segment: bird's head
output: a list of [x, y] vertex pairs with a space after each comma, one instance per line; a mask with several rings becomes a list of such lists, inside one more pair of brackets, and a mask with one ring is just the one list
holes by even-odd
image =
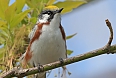
[[56, 19], [60, 20], [60, 14], [63, 9], [64, 8], [59, 8], [55, 6], [49, 6], [45, 7], [41, 13], [40, 13], [38, 21], [42, 23], [51, 22], [53, 20], [58, 20]]

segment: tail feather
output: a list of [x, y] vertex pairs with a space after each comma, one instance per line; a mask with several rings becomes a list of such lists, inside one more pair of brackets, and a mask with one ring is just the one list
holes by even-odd
[[61, 78], [67, 78], [66, 75], [66, 66], [61, 67], [63, 68], [63, 72]]
[[19, 58], [19, 62], [20, 62], [22, 67], [25, 68], [27, 64], [26, 60], [24, 58], [26, 53], [25, 53]]
[[22, 62], [26, 53], [26, 51], [19, 59], [20, 62]]

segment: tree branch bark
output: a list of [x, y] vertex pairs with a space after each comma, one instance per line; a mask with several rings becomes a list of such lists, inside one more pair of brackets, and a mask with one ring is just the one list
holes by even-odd
[[90, 58], [100, 55], [108, 53], [110, 50], [110, 53], [116, 53], [116, 44], [111, 46], [110, 46], [113, 39], [113, 30], [111, 24], [107, 18], [106, 23], [110, 31], [110, 35], [109, 40], [105, 47], [99, 48], [101, 49], [97, 49], [93, 51], [92, 51], [82, 54], [69, 58], [62, 60], [64, 61], [62, 65], [60, 62], [61, 61], [59, 61], [52, 63], [44, 65], [42, 66], [44, 67], [40, 67], [40, 72], [38, 71], [38, 67], [31, 68], [27, 69], [21, 69], [18, 67], [16, 67], [11, 70], [7, 72], [2, 74], [0, 77], [0, 78], [4, 78], [19, 77], [20, 78], [25, 76], [34, 74], [39, 73], [45, 71], [46, 71], [59, 67], [70, 64], [84, 60]]

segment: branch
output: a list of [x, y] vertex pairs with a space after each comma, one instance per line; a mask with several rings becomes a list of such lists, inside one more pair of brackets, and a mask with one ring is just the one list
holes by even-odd
[[104, 49], [108, 49], [108, 50], [107, 54], [112, 53], [113, 54], [115, 52], [111, 52], [110, 49], [111, 44], [113, 39], [113, 30], [110, 22], [107, 18], [105, 21], [108, 28], [109, 28], [110, 34], [109, 40], [107, 44], [106, 45], [105, 47], [104, 45]]
[[27, 69], [19, 69], [21, 68], [16, 67], [11, 70], [7, 72], [2, 74], [0, 77], [0, 78], [4, 78], [19, 77], [20, 78], [25, 76], [34, 74], [39, 73], [45, 71], [46, 71], [59, 67], [70, 64], [76, 62], [77, 62], [90, 58], [100, 55], [107, 53], [110, 51], [111, 52], [116, 53], [116, 44], [111, 46], [110, 46], [113, 39], [113, 32], [111, 24], [107, 19], [106, 22], [106, 23], [109, 28], [110, 32], [110, 36], [109, 40], [107, 44], [107, 47], [104, 48], [103, 46], [102, 48], [92, 51], [88, 52], [84, 54], [78, 55], [70, 58], [64, 59], [64, 60], [63, 64], [59, 63], [61, 62], [59, 61], [52, 63], [44, 65], [42, 65], [44, 66], [40, 68], [40, 72], [38, 71], [38, 67], [31, 68]]
[[106, 20], [105, 20], [108, 27], [110, 31], [110, 35], [109, 40], [107, 44], [110, 46], [112, 42], [113, 38], [113, 30], [111, 24], [108, 19]]
[[[59, 67], [70, 64], [72, 63], [81, 61], [89, 58], [104, 54], [108, 52], [108, 50], [103, 48], [101, 48], [99, 49], [85, 53], [85, 54], [78, 55], [70, 58], [64, 59], [64, 62], [61, 66], [61, 63], [59, 61], [52, 63], [44, 65], [43, 64], [43, 68], [40, 68], [40, 72], [46, 71]], [[20, 69], [17, 67], [15, 67], [15, 68], [5, 73], [4, 72], [2, 76], [0, 76], [0, 78], [18, 77], [23, 77], [29, 75], [35, 74], [38, 73], [38, 67], [31, 68], [27, 69]], [[116, 44], [114, 46], [113, 44], [110, 48], [110, 51], [116, 53]]]

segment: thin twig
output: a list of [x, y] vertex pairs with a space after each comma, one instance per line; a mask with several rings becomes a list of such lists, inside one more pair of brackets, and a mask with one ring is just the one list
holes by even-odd
[[109, 50], [107, 53], [107, 54], [112, 53], [114, 52], [110, 52], [110, 48], [113, 38], [113, 30], [110, 22], [107, 18], [105, 21], [108, 28], [109, 28], [110, 34], [108, 42], [104, 48]]
[[110, 46], [112, 42], [113, 38], [113, 31], [110, 21], [107, 19], [105, 20], [108, 27], [110, 31], [110, 35], [109, 40], [107, 44]]

